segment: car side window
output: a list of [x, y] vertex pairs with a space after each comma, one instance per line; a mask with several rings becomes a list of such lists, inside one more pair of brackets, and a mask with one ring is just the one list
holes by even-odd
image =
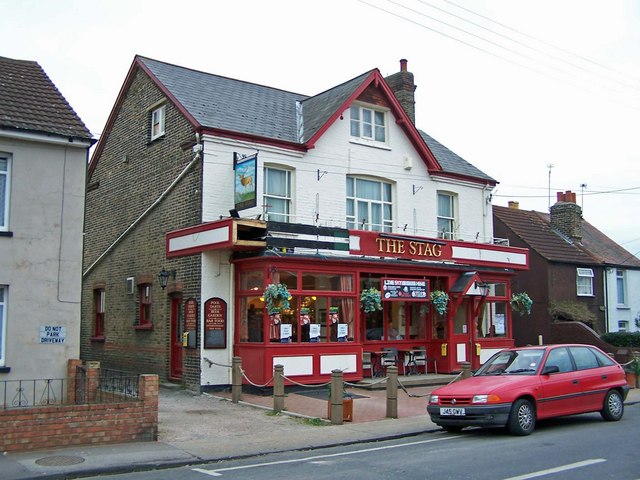
[[573, 367], [569, 353], [566, 348], [557, 348], [550, 351], [545, 364], [546, 367], [553, 366], [558, 366], [560, 373], [569, 372], [573, 370]]
[[569, 349], [574, 360], [577, 368], [577, 370], [585, 370], [593, 368], [597, 368], [599, 365], [598, 360], [590, 349], [586, 347], [570, 347]]

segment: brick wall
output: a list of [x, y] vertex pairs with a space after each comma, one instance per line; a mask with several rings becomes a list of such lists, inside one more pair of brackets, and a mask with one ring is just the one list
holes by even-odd
[[[72, 446], [149, 441], [157, 441], [158, 421], [158, 377], [154, 375], [140, 375], [139, 380], [139, 399], [135, 401], [127, 401], [97, 404], [84, 404], [52, 405], [37, 407], [15, 408], [0, 410], [0, 451], [15, 452]], [[80, 362], [71, 361], [69, 370], [76, 371], [71, 366]], [[69, 385], [74, 385], [74, 376], [69, 378]]]
[[[163, 380], [168, 380], [170, 369], [170, 291], [160, 289], [157, 274], [163, 268], [177, 271], [177, 281], [181, 282], [183, 298], [195, 297], [199, 303], [200, 259], [198, 255], [169, 260], [165, 259], [165, 234], [169, 231], [201, 223], [202, 205], [202, 162], [198, 160], [172, 190], [156, 204], [83, 279], [82, 318], [80, 355], [84, 360], [98, 360], [105, 367], [140, 373], [155, 373]], [[194, 158], [191, 146], [195, 141], [194, 128], [142, 71], [137, 71], [119, 104], [113, 121], [103, 135], [104, 147], [99, 158], [94, 158], [95, 167], [89, 180], [86, 202], [84, 272], [158, 199]], [[139, 297], [137, 289], [130, 295], [126, 290], [126, 278], [134, 277], [134, 284], [144, 275], [151, 277], [152, 318], [153, 328], [149, 330], [135, 329], [139, 317]], [[93, 339], [93, 286], [95, 282], [105, 282], [104, 340]], [[164, 100], [166, 107], [165, 136], [150, 142], [150, 113]], [[189, 362], [189, 369], [194, 369], [193, 363]]]

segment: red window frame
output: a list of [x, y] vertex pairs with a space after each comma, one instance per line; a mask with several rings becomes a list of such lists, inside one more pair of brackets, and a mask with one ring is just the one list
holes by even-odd
[[139, 301], [139, 320], [136, 329], [149, 329], [153, 328], [152, 317], [152, 312], [151, 283], [141, 283], [138, 285]]

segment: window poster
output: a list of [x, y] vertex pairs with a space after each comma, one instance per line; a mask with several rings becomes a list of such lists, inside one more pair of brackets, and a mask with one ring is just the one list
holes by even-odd
[[284, 323], [280, 325], [280, 339], [281, 343], [287, 343], [291, 341], [292, 333], [292, 325], [290, 324], [284, 324]]

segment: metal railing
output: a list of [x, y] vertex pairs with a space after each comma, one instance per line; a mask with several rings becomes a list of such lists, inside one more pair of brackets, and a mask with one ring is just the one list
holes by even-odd
[[[100, 369], [100, 374], [95, 379], [88, 375], [86, 367], [80, 365], [76, 370], [76, 379], [48, 379], [8, 380], [0, 381], [0, 409], [34, 407], [52, 405], [61, 405], [95, 403], [110, 403], [126, 401], [137, 401], [139, 397], [139, 374], [107, 369]], [[69, 387], [73, 388], [71, 393]]]

